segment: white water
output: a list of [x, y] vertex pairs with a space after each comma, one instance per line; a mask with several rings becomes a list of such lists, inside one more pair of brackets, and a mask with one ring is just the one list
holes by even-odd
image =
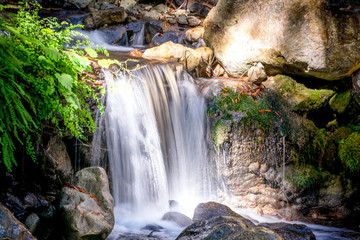
[[142, 47], [144, 46], [145, 36], [144, 38], [145, 28], [145, 24], [143, 24], [140, 31], [135, 33], [134, 33], [132, 41], [132, 46], [137, 47]]
[[[116, 226], [110, 239], [116, 235], [133, 233], [138, 231], [148, 223], [153, 223], [160, 220], [161, 216], [169, 210], [169, 200], [176, 200], [182, 207], [182, 212], [190, 216], [196, 205], [203, 200], [211, 199], [211, 192], [209, 168], [207, 161], [207, 148], [205, 138], [206, 106], [190, 76], [179, 65], [173, 69], [168, 65], [158, 65], [156, 66], [149, 66], [134, 73], [135, 77], [129, 79], [121, 74], [115, 76], [110, 72], [106, 71], [107, 97], [107, 103], [105, 113], [106, 137], [112, 180], [115, 209]], [[178, 234], [181, 228], [171, 225], [167, 229], [172, 229], [169, 234], [173, 237], [172, 231]]]

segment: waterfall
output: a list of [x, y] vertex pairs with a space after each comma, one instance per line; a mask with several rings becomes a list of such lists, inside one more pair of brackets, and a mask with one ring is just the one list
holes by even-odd
[[137, 47], [143, 47], [144, 45], [145, 37], [144, 39], [145, 29], [145, 24], [143, 24], [140, 31], [135, 33], [134, 33], [133, 37], [132, 46]]
[[107, 146], [112, 179], [115, 208], [145, 216], [153, 213], [162, 214], [169, 209], [169, 200], [173, 200], [185, 205], [190, 202], [194, 208], [201, 198], [209, 198], [211, 191], [211, 185], [207, 155], [206, 137], [206, 104], [204, 99], [199, 93], [190, 75], [183, 70], [182, 66], [156, 65], [146, 67], [135, 72], [131, 78], [125, 76], [121, 73], [115, 75], [109, 71], [105, 72], [107, 91], [105, 117]]

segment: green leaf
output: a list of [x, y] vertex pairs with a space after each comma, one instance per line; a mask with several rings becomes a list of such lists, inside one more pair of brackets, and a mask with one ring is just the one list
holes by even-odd
[[91, 57], [94, 58], [98, 57], [98, 55], [96, 51], [90, 47], [86, 47], [88, 48], [85, 48], [86, 53]]
[[56, 75], [57, 80], [58, 79], [62, 86], [69, 90], [71, 90], [71, 89], [73, 85], [73, 78], [68, 74], [62, 73], [61, 76], [58, 72]]
[[111, 66], [109, 65], [115, 64], [120, 65], [120, 62], [116, 60], [110, 59], [101, 59], [103, 60], [99, 60], [98, 63], [102, 68], [108, 68]]
[[65, 98], [69, 105], [75, 109], [75, 110], [80, 109], [80, 105], [79, 100], [75, 94], [71, 93], [68, 94], [67, 95], [66, 93]]

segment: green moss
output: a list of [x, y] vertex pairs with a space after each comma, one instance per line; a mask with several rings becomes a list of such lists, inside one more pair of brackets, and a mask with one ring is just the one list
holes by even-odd
[[214, 139], [217, 148], [219, 148], [221, 144], [222, 144], [229, 139], [229, 134], [230, 128], [229, 124], [222, 120], [217, 120], [213, 127]]
[[289, 102], [293, 107], [294, 111], [302, 112], [306, 112], [317, 109], [333, 95], [334, 91], [326, 89], [316, 90], [305, 87], [305, 85], [298, 83], [290, 77], [282, 75], [278, 75], [274, 77], [274, 81], [276, 85], [280, 90], [282, 94]]
[[359, 172], [360, 170], [360, 134], [359, 132], [355, 132], [351, 134], [343, 141], [341, 141], [339, 149], [339, 156], [342, 162], [347, 169], [351, 172]]
[[209, 107], [208, 108], [208, 115], [216, 115], [219, 119], [235, 121], [243, 123], [243, 124], [264, 130], [269, 130], [275, 127], [279, 129], [282, 134], [286, 135], [287, 127], [287, 116], [281, 112], [283, 112], [278, 99], [274, 96], [268, 96], [255, 102], [252, 97], [236, 92], [229, 88], [223, 88], [221, 94], [213, 98]]
[[301, 190], [309, 190], [317, 188], [317, 187], [323, 183], [324, 179], [327, 175], [328, 173], [320, 171], [311, 165], [303, 165], [299, 167], [294, 167], [289, 171], [288, 172], [286, 176], [286, 180], [292, 184], [296, 189]]
[[348, 105], [349, 105], [351, 98], [351, 90], [347, 90], [349, 91], [338, 93], [337, 93], [331, 98], [329, 102], [330, 106], [335, 112], [339, 113], [343, 113]]

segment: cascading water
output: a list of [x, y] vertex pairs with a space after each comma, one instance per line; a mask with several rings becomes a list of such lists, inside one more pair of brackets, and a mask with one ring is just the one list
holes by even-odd
[[[116, 221], [119, 226], [125, 223], [119, 218], [125, 214], [143, 218], [150, 215], [152, 219], [160, 218], [162, 214], [169, 210], [169, 200], [175, 200], [184, 207], [184, 213], [189, 213], [201, 199], [209, 199], [211, 192], [209, 168], [207, 160], [206, 132], [206, 108], [205, 101], [200, 95], [190, 76], [185, 72], [181, 66], [158, 65], [154, 66], [148, 66], [133, 73], [134, 75], [130, 79], [122, 74], [114, 75], [111, 71], [106, 72], [107, 96], [107, 102], [105, 114], [106, 132], [106, 137], [113, 187], [113, 193], [115, 200]], [[190, 202], [189, 212], [185, 211]]]

